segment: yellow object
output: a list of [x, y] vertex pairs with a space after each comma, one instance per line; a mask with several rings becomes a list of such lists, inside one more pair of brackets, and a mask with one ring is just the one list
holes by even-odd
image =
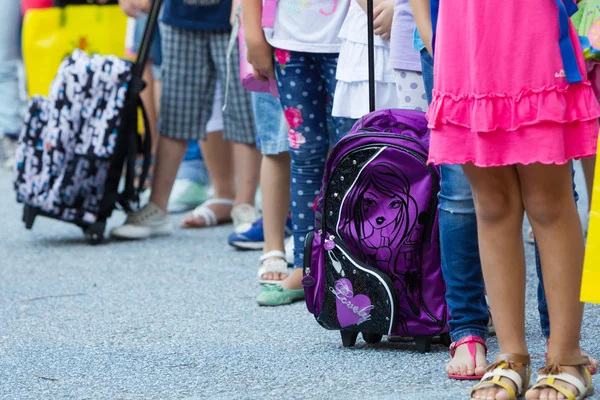
[[34, 9], [28, 11], [24, 19], [22, 39], [24, 64], [25, 64], [29, 95], [48, 95], [50, 85], [54, 78], [62, 60], [77, 48], [81, 49], [91, 54], [111, 54], [121, 57], [125, 57], [125, 43], [127, 18], [118, 6], [77, 5], [60, 8]]
[[593, 198], [587, 240], [587, 245], [582, 284], [581, 300], [585, 302], [600, 303], [600, 162], [596, 162], [595, 179], [593, 190]]

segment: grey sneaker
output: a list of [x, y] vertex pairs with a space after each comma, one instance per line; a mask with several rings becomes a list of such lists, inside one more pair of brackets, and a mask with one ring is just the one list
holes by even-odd
[[116, 238], [133, 240], [138, 239], [145, 239], [154, 236], [171, 235], [173, 230], [169, 216], [153, 203], [148, 203], [147, 205], [131, 214], [127, 218], [123, 225], [112, 230], [111, 235]]

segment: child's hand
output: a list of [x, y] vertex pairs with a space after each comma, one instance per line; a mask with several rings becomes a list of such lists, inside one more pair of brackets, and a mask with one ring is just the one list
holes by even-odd
[[247, 59], [254, 69], [254, 77], [262, 81], [266, 81], [268, 79], [275, 79], [273, 57], [273, 50], [264, 37], [263, 35], [262, 38], [252, 38], [252, 40], [247, 40]]
[[394, 0], [384, 0], [374, 8], [374, 33], [379, 36], [384, 40], [389, 40], [391, 36], [391, 31], [394, 13]]
[[121, 8], [125, 14], [136, 19], [139, 18], [139, 11], [149, 12], [151, 5], [151, 0], [119, 0], [119, 4]]

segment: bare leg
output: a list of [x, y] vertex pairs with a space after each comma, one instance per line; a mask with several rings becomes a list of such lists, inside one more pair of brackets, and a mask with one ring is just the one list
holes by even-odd
[[177, 173], [179, 167], [185, 155], [187, 147], [187, 141], [183, 140], [177, 140], [165, 137], [159, 137], [158, 146], [156, 156], [156, 162], [155, 175], [152, 181], [152, 187], [150, 201], [166, 212], [167, 204]]
[[[584, 240], [575, 202], [572, 195], [571, 164], [561, 166], [536, 164], [528, 166], [518, 166], [519, 174], [522, 184], [523, 200], [539, 246], [545, 287], [552, 330], [549, 342], [548, 357], [576, 356], [581, 354], [579, 339], [584, 306], [579, 300], [584, 254]], [[563, 399], [566, 397], [552, 389], [528, 391], [527, 399]], [[564, 367], [565, 372], [582, 379], [579, 371], [572, 367]], [[577, 389], [565, 383], [561, 385], [577, 394]]]
[[154, 92], [155, 104], [156, 114], [160, 116], [160, 101], [162, 93], [162, 81], [159, 79], [154, 79]]
[[[263, 156], [261, 171], [261, 181], [263, 209], [263, 224], [265, 240], [265, 245], [264, 252], [267, 253], [273, 251], [284, 251], [284, 229], [287, 216], [289, 212], [290, 196], [290, 157], [288, 151], [277, 155], [267, 155]], [[278, 281], [286, 278], [288, 274], [274, 273], [267, 273], [261, 277], [265, 280], [273, 280]]]
[[592, 156], [594, 157], [581, 159], [584, 174], [586, 182], [588, 197], [588, 213], [591, 208], [594, 180], [596, 160], [596, 156]]
[[[233, 166], [232, 147], [230, 142], [223, 140], [223, 132], [215, 132], [207, 135], [207, 140], [199, 142], [204, 160], [210, 179], [215, 191], [215, 198], [222, 199], [235, 199], [235, 179]], [[231, 220], [230, 214], [232, 207], [229, 205], [215, 204], [209, 206], [216, 216], [218, 221], [226, 222]], [[196, 227], [205, 226], [206, 222], [203, 217], [195, 217], [191, 214], [184, 217], [183, 226], [188, 227], [192, 226]]]
[[[479, 243], [481, 261], [487, 292], [500, 346], [500, 353], [528, 354], [525, 339], [525, 264], [524, 247], [521, 232], [524, 215], [524, 210], [519, 181], [516, 168], [511, 166], [490, 168], [479, 168], [470, 164], [462, 166], [471, 184], [477, 216]], [[480, 389], [474, 395], [474, 399], [484, 399], [509, 400], [509, 395], [506, 390], [496, 387]], [[502, 379], [507, 383], [514, 386], [514, 382], [508, 379]], [[525, 373], [523, 368], [520, 373]]]
[[153, 146], [152, 147], [152, 154], [156, 154], [156, 150], [158, 146], [157, 121], [158, 111], [156, 103], [154, 84], [154, 80], [151, 69], [152, 63], [151, 61], [147, 62], [143, 72], [143, 79], [146, 83], [146, 86], [140, 94], [141, 99], [145, 107], [150, 125]]
[[231, 144], [233, 149], [233, 157], [235, 173], [237, 180], [235, 201], [235, 205], [247, 204], [254, 205], [257, 188], [259, 181], [262, 155], [255, 144], [244, 144], [235, 142]]

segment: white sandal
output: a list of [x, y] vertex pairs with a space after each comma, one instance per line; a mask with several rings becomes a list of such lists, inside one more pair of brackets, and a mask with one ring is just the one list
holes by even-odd
[[260, 257], [260, 266], [258, 272], [259, 284], [278, 284], [282, 281], [274, 280], [268, 280], [262, 279], [262, 275], [269, 273], [275, 273], [288, 274], [288, 266], [287, 262], [285, 258], [285, 253], [281, 251], [273, 251], [266, 253]]
[[208, 207], [211, 205], [217, 205], [234, 206], [234, 200], [228, 199], [221, 199], [217, 198], [215, 199], [210, 199], [194, 209], [189, 215], [195, 220], [199, 218], [203, 218], [204, 224], [202, 225], [194, 223], [186, 223], [185, 220], [182, 224], [182, 228], [200, 228], [211, 227], [216, 226], [223, 223], [228, 223], [232, 221], [230, 219], [219, 221], [214, 211]]
[[[523, 396], [525, 389], [529, 386], [530, 372], [530, 357], [527, 355], [511, 354], [502, 354], [497, 356], [495, 362], [488, 367], [488, 372], [482, 377], [480, 382], [472, 388], [470, 399], [474, 400], [473, 395], [476, 391], [487, 388], [496, 387], [504, 389], [508, 392], [510, 400], [515, 400]], [[525, 383], [516, 369], [524, 365], [527, 369]], [[517, 390], [513, 390], [511, 386], [507, 383], [502, 382], [500, 378], [506, 378], [512, 381], [515, 385]]]
[[[589, 358], [581, 356], [574, 357], [565, 357], [547, 358], [546, 367], [540, 371], [536, 383], [530, 390], [534, 390], [548, 388], [555, 390], [563, 395], [569, 400], [582, 400], [592, 395], [594, 391], [591, 375], [586, 367], [589, 362]], [[570, 374], [563, 372], [561, 366], [568, 366], [579, 367], [587, 383]], [[578, 392], [577, 396], [567, 389], [557, 385], [557, 381], [561, 381], [569, 384], [575, 387]], [[542, 379], [547, 381], [541, 384]]]

